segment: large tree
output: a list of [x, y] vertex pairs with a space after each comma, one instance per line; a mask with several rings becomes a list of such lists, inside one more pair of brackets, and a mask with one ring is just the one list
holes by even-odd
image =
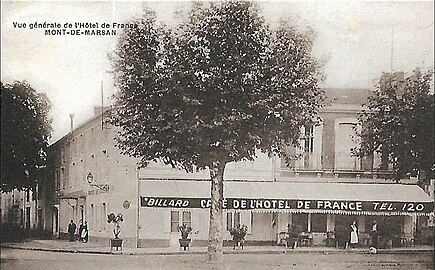
[[368, 109], [358, 116], [364, 128], [361, 131], [361, 146], [358, 150], [359, 156], [369, 156], [378, 151], [382, 158], [381, 169], [388, 169], [388, 164], [392, 165], [395, 180], [399, 180], [414, 174], [419, 176], [420, 183], [424, 184], [428, 179], [433, 178], [434, 154], [434, 102], [432, 78], [434, 74], [430, 71], [424, 72], [418, 69], [407, 75], [402, 72], [395, 72], [383, 73], [375, 90], [365, 105]]
[[22, 190], [35, 188], [38, 180], [41, 180], [41, 170], [46, 166], [46, 152], [48, 145], [48, 140], [51, 134], [51, 120], [48, 115], [51, 106], [47, 96], [43, 93], [39, 93], [26, 82], [17, 82], [10, 84], [5, 84], [1, 83], [1, 183], [1, 192], [7, 192], [14, 189]]
[[143, 16], [131, 22], [139, 27], [128, 29], [120, 40], [113, 59], [117, 87], [119, 91], [112, 114], [111, 123], [121, 128], [118, 137], [118, 145], [124, 153], [138, 158], [144, 167], [151, 160], [160, 160], [167, 164], [190, 172], [196, 169], [209, 169], [211, 180], [211, 201], [208, 252], [208, 261], [217, 262], [222, 261], [222, 224], [223, 178], [226, 163], [244, 160], [253, 160], [258, 149], [266, 153], [284, 156], [286, 146], [297, 144], [300, 126], [314, 123], [324, 94], [318, 89], [319, 65], [311, 55], [314, 36], [312, 31], [299, 32], [294, 26], [283, 23], [275, 30], [270, 29], [254, 3], [230, 1], [219, 3], [194, 4], [185, 21], [173, 30], [156, 23], [155, 13], [146, 9]]

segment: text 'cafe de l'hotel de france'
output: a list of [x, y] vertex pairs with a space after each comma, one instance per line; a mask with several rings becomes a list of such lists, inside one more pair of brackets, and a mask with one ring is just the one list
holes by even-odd
[[[302, 156], [287, 166], [284, 160], [259, 153], [255, 160], [227, 164], [224, 177], [223, 230], [228, 231], [241, 225], [247, 225], [246, 244], [276, 244], [281, 233], [287, 231], [288, 226], [293, 224], [300, 225], [304, 233], [310, 235], [311, 245], [326, 245], [328, 234], [338, 225], [349, 226], [353, 221], [357, 222], [361, 245], [369, 238], [372, 222], [395, 224], [404, 241], [412, 241], [417, 228], [433, 226], [433, 190], [424, 190], [416, 184], [417, 180], [411, 177], [397, 182], [389, 179], [391, 172], [388, 168], [380, 169], [381, 159], [375, 154], [369, 157], [359, 158], [352, 155], [351, 150], [356, 146], [355, 133], [357, 116], [371, 91], [359, 89], [324, 89], [328, 103], [320, 110], [321, 124], [303, 127], [300, 147], [287, 149], [290, 154]], [[103, 123], [104, 110], [96, 108], [94, 117], [76, 128], [50, 146], [48, 157], [50, 163], [48, 175], [54, 189], [52, 198], [41, 216], [45, 220], [44, 225], [58, 235], [66, 234], [69, 221], [87, 220], [89, 229], [89, 241], [107, 241], [112, 237], [112, 228], [107, 222], [107, 215], [111, 213], [123, 213], [122, 236], [125, 246], [152, 247], [178, 246], [179, 233], [178, 226], [185, 224], [193, 228], [192, 246], [206, 246], [208, 237], [210, 194], [209, 171], [189, 173], [158, 163], [152, 163], [144, 169], [137, 169], [135, 159], [121, 154], [115, 144], [116, 128]], [[224, 234], [224, 240], [231, 240], [230, 232]]]

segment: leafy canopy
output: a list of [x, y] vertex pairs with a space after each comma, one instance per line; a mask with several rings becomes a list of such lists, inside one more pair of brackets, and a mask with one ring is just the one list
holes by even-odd
[[139, 158], [144, 167], [149, 161], [159, 159], [170, 165], [190, 171], [194, 168], [204, 168], [216, 161], [224, 163], [254, 158], [256, 149], [271, 154], [285, 155], [284, 146], [297, 144], [300, 126], [314, 122], [324, 94], [318, 89], [319, 65], [311, 55], [314, 38], [312, 31], [301, 32], [291, 25], [283, 23], [276, 29], [271, 29], [260, 14], [256, 5], [250, 2], [229, 1], [220, 3], [194, 3], [185, 21], [173, 29], [157, 23], [155, 13], [145, 8], [143, 16], [130, 21], [138, 26], [128, 29], [120, 39], [112, 61], [116, 76], [116, 85], [119, 90], [110, 120], [113, 125], [121, 127], [118, 138], [118, 145], [125, 154]]
[[1, 84], [1, 97], [2, 101], [1, 112], [1, 128], [2, 132], [1, 145], [2, 156], [1, 161], [1, 188], [2, 192], [7, 192], [14, 189], [26, 189], [35, 187], [38, 180], [41, 180], [41, 170], [46, 164], [46, 152], [48, 145], [48, 140], [51, 135], [51, 120], [48, 115], [51, 105], [46, 95], [42, 93], [38, 93], [27, 82], [16, 82], [12, 84]]
[[376, 90], [374, 92], [373, 96], [369, 97], [366, 106], [368, 110], [362, 113], [359, 117], [364, 126], [361, 133], [362, 142], [359, 151], [359, 155], [366, 156], [376, 151], [382, 154], [383, 166], [392, 163], [396, 179], [402, 179], [409, 174], [420, 174], [420, 180], [424, 181], [433, 177], [434, 151], [434, 98], [431, 89], [433, 72], [429, 71], [424, 72], [416, 68], [411, 74], [407, 75], [402, 72], [383, 73]]

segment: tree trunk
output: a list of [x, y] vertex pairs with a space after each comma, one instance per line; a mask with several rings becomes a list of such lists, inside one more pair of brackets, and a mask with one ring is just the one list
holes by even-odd
[[208, 262], [213, 263], [223, 263], [223, 240], [222, 236], [223, 220], [223, 177], [225, 166], [225, 162], [219, 162], [214, 162], [210, 168], [211, 182], [211, 200], [210, 217], [209, 230], [208, 249], [207, 256]]

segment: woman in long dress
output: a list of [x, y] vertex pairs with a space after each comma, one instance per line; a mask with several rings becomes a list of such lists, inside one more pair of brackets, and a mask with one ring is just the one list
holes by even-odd
[[358, 243], [358, 229], [356, 225], [356, 221], [352, 221], [354, 222], [350, 225], [351, 230], [350, 235], [350, 244], [351, 248], [354, 248]]
[[87, 221], [85, 221], [83, 226], [83, 230], [82, 231], [81, 236], [83, 243], [87, 243], [88, 241], [88, 230]]

